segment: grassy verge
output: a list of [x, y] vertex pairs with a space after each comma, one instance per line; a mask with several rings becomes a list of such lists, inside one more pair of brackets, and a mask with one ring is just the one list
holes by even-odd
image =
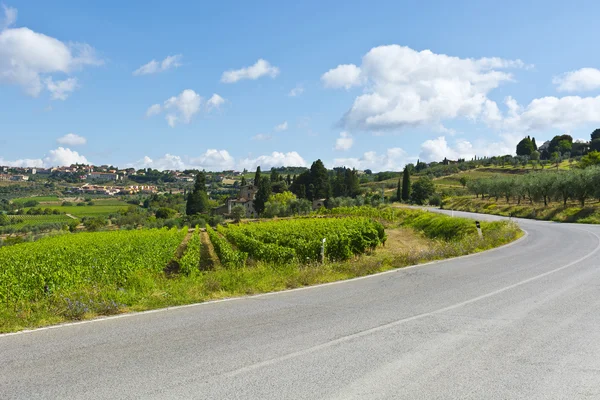
[[472, 221], [422, 211], [403, 209], [383, 209], [378, 217], [377, 210], [365, 208], [349, 209], [348, 214], [355, 215], [368, 212], [386, 225], [387, 240], [385, 246], [347, 261], [306, 264], [290, 263], [283, 265], [252, 261], [246, 267], [228, 268], [206, 258], [214, 258], [214, 253], [205, 233], [194, 233], [193, 241], [188, 242], [188, 250], [194, 254], [182, 254], [181, 265], [187, 265], [189, 257], [192, 264], [199, 264], [201, 268], [182, 268], [182, 274], [168, 274], [155, 270], [136, 270], [118, 284], [99, 284], [91, 282], [70, 290], [50, 292], [33, 302], [24, 302], [0, 305], [0, 332], [7, 332], [76, 320], [92, 319], [99, 316], [201, 302], [217, 299], [282, 290], [358, 277], [406, 266], [478, 252], [511, 242], [523, 234], [515, 224], [504, 222], [483, 223], [484, 238], [480, 239], [474, 230]]
[[577, 202], [568, 202], [566, 206], [559, 202], [554, 202], [545, 207], [542, 203], [530, 204], [524, 201], [519, 205], [514, 202], [508, 203], [503, 199], [496, 200], [487, 198], [483, 200], [470, 196], [449, 198], [444, 200], [444, 208], [460, 211], [474, 212], [488, 214], [504, 216], [561, 222], [600, 224], [600, 203], [591, 203], [582, 208]]

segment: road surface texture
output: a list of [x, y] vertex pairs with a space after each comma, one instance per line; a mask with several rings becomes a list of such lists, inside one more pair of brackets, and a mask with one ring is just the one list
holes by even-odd
[[600, 227], [519, 220], [528, 235], [512, 245], [476, 255], [313, 288], [146, 313], [15, 334], [0, 336], [0, 399], [118, 399], [123, 398], [160, 399], [557, 399], [600, 398]]

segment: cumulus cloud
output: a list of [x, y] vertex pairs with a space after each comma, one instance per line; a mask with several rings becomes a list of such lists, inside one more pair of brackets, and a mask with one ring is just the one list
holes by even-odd
[[0, 157], [0, 165], [3, 165], [15, 167], [48, 167], [69, 166], [72, 164], [77, 163], [90, 164], [86, 157], [68, 148], [59, 147], [56, 149], [52, 150], [51, 149], [46, 157], [37, 159], [30, 159], [6, 160]]
[[284, 122], [275, 126], [274, 129], [277, 132], [286, 131], [288, 128], [288, 123], [289, 122], [285, 121]]
[[307, 165], [306, 161], [295, 151], [292, 151], [287, 153], [279, 152], [274, 152], [269, 155], [264, 155], [254, 158], [247, 158], [243, 159], [238, 162], [238, 169], [243, 169], [245, 168], [249, 170], [255, 169], [259, 166], [264, 170], [270, 169], [271, 167], [292, 166], [306, 167]]
[[53, 80], [53, 74], [69, 75], [78, 69], [88, 65], [99, 65], [103, 62], [97, 57], [94, 48], [84, 43], [70, 43], [66, 44], [59, 40], [24, 27], [20, 28], [12, 28], [16, 20], [17, 12], [14, 8], [3, 7], [4, 11], [4, 17], [3, 28], [0, 32], [0, 83], [18, 85], [30, 96], [37, 97], [45, 89], [50, 91], [53, 99], [64, 100], [70, 92], [77, 88], [77, 81], [70, 78], [58, 81]]
[[199, 169], [205, 169], [209, 171], [216, 171], [229, 170], [235, 168], [235, 160], [226, 150], [208, 149], [207, 151], [198, 157], [190, 159], [191, 165], [197, 165]]
[[502, 126], [505, 130], [520, 131], [529, 131], [542, 130], [556, 128], [564, 130], [572, 129], [578, 126], [590, 123], [600, 123], [600, 96], [594, 97], [590, 97], [568, 96], [560, 98], [550, 96], [532, 100], [526, 107], [522, 107], [513, 98], [508, 98], [506, 102], [509, 109], [508, 115], [505, 119]]
[[[204, 102], [203, 98], [192, 89], [186, 89], [179, 94], [168, 99], [162, 105], [158, 104], [151, 105], [146, 112], [146, 116], [150, 117], [164, 112], [169, 126], [173, 127], [180, 123], [189, 124], [194, 116], [200, 112]], [[204, 104], [205, 110], [209, 112], [218, 107], [226, 101], [217, 94], [213, 94], [211, 98]]]
[[288, 96], [292, 97], [296, 97], [301, 95], [304, 91], [304, 89], [302, 85], [297, 85], [297, 86], [290, 90], [290, 91], [288, 94]]
[[462, 158], [469, 160], [475, 157], [493, 156], [509, 154], [514, 154], [517, 142], [523, 137], [516, 134], [501, 134], [497, 140], [491, 141], [489, 139], [483, 140], [478, 140], [473, 143], [464, 139], [456, 139], [453, 144], [449, 144], [444, 135], [437, 138], [428, 140], [422, 143], [419, 158], [424, 162], [441, 161], [445, 158], [452, 160], [456, 160]]
[[336, 139], [336, 141], [335, 150], [339, 150], [344, 151], [349, 150], [353, 145], [354, 140], [349, 133], [345, 132], [341, 132], [340, 137]]
[[154, 60], [154, 59], [138, 68], [133, 73], [134, 76], [153, 74], [166, 71], [172, 68], [176, 68], [182, 65], [181, 62], [182, 56], [183, 55], [180, 54], [176, 55], [168, 56], [161, 61]]
[[11, 160], [7, 160], [1, 157], [0, 158], [0, 165], [4, 166], [21, 168], [32, 167], [39, 168], [44, 166], [44, 161], [41, 159], [23, 159]]
[[374, 151], [365, 152], [361, 157], [355, 158], [336, 158], [333, 163], [335, 167], [344, 167], [355, 168], [359, 170], [370, 169], [374, 171], [398, 171], [402, 170], [405, 164], [410, 161], [410, 159], [402, 148], [389, 148], [385, 153], [379, 154]]
[[324, 86], [328, 88], [342, 88], [349, 89], [354, 86], [358, 86], [362, 84], [361, 75], [361, 69], [353, 64], [347, 64], [343, 65], [339, 65], [335, 68], [330, 70], [322, 75], [321, 80]]
[[221, 78], [221, 82], [226, 83], [234, 83], [246, 79], [255, 80], [263, 76], [269, 76], [274, 79], [279, 73], [279, 68], [270, 64], [269, 62], [263, 59], [259, 59], [254, 65], [236, 70], [229, 70], [224, 72]]
[[44, 165], [48, 167], [53, 166], [68, 166], [75, 163], [84, 164], [90, 164], [87, 158], [77, 152], [72, 150], [68, 148], [58, 147], [57, 149], [49, 151], [49, 155], [44, 159]]
[[218, 108], [223, 104], [225, 103], [225, 99], [217, 94], [215, 93], [208, 99], [207, 104], [207, 108], [209, 109], [213, 109]]
[[195, 169], [211, 171], [218, 171], [229, 170], [235, 168], [235, 160], [226, 150], [208, 149], [206, 152], [196, 157], [181, 156], [173, 155], [168, 153], [158, 159], [154, 160], [147, 155], [142, 159], [131, 165], [137, 168], [152, 168], [160, 170], [176, 170]]
[[348, 88], [359, 85], [363, 87], [364, 93], [358, 96], [342, 120], [345, 127], [369, 130], [394, 129], [412, 125], [436, 125], [445, 119], [464, 118], [474, 120], [494, 121], [501, 117], [496, 103], [488, 98], [488, 93], [503, 83], [513, 80], [512, 74], [500, 70], [508, 68], [523, 68], [528, 67], [521, 61], [496, 58], [464, 59], [443, 54], [436, 54], [429, 50], [417, 51], [407, 47], [396, 45], [374, 47], [364, 56], [360, 67], [352, 64], [339, 66], [321, 76], [325, 86], [335, 88]]
[[600, 88], [600, 70], [595, 68], [581, 68], [581, 69], [569, 72], [553, 78], [553, 84], [557, 85], [557, 90], [563, 92], [591, 91]]
[[73, 133], [69, 133], [57, 139], [57, 143], [65, 145], [70, 146], [76, 146], [85, 145], [87, 142], [86, 138]]
[[197, 157], [180, 156], [174, 155], [168, 153], [158, 159], [154, 160], [147, 156], [132, 165], [138, 168], [151, 168], [161, 170], [176, 170], [195, 169], [211, 171], [220, 171], [234, 168], [235, 164], [235, 160], [226, 150], [208, 149], [206, 152]]

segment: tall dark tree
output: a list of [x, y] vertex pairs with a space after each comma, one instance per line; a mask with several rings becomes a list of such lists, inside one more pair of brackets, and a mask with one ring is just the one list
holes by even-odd
[[539, 150], [538, 149], [538, 147], [536, 143], [535, 137], [532, 138], [532, 142], [534, 150], [535, 151]]
[[593, 131], [591, 135], [591, 139], [592, 141], [596, 139], [600, 139], [600, 128], [598, 128]]
[[289, 187], [292, 183], [291, 175], [289, 174], [288, 173], [286, 180], [286, 182], [288, 186]]
[[516, 154], [519, 156], [530, 156], [533, 151], [535, 151], [534, 147], [533, 142], [529, 136], [527, 136], [518, 143], [516, 147]]
[[299, 198], [307, 198], [308, 190], [307, 190], [311, 180], [310, 171], [307, 170], [294, 178], [291, 187], [290, 185], [290, 190]]
[[412, 184], [412, 188], [411, 199], [415, 203], [420, 205], [425, 203], [429, 198], [435, 194], [435, 186], [432, 179], [428, 176], [423, 176], [417, 181]]
[[274, 183], [279, 181], [280, 179], [280, 177], [277, 171], [273, 166], [271, 169], [271, 173], [270, 177], [271, 183]]
[[402, 199], [402, 178], [399, 178], [397, 186], [397, 191], [396, 195], [397, 201], [401, 201]]
[[410, 176], [410, 172], [409, 170], [406, 166], [403, 173], [402, 184], [402, 190], [401, 197], [403, 201], [408, 201], [410, 198], [411, 191]]
[[310, 184], [309, 189], [307, 193], [309, 200], [322, 199], [322, 198], [326, 199], [331, 196], [331, 189], [328, 172], [323, 163], [319, 158], [311, 165], [310, 174]]
[[196, 176], [194, 186], [192, 192], [188, 194], [186, 206], [186, 215], [192, 215], [207, 212], [208, 210], [208, 196], [206, 192], [206, 176], [204, 172], [199, 172]]
[[258, 187], [260, 185], [261, 175], [261, 170], [259, 165], [256, 170], [256, 171], [253, 184]]
[[254, 201], [254, 208], [256, 212], [257, 212], [259, 216], [263, 213], [265, 209], [265, 205], [268, 200], [271, 193], [271, 184], [270, 180], [266, 179], [259, 179], [259, 186]]
[[360, 194], [360, 182], [356, 170], [354, 169], [350, 170], [348, 167], [345, 172], [345, 184], [347, 188], [347, 196], [353, 197], [353, 198]]
[[334, 168], [335, 174], [332, 185], [332, 191], [334, 197], [347, 196], [347, 188], [345, 182], [345, 168]]
[[246, 186], [247, 184], [245, 176], [242, 176], [241, 183], [240, 185], [242, 186]]
[[555, 152], [560, 151], [560, 148], [564, 148], [563, 149], [567, 146], [566, 142], [568, 142], [572, 147], [573, 140], [572, 136], [568, 135], [569, 134], [566, 134], [562, 135], [558, 135], [554, 137], [553, 138], [550, 142], [549, 148], [548, 149], [548, 153], [551, 154]]

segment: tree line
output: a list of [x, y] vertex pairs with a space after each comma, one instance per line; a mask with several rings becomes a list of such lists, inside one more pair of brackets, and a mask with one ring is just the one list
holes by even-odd
[[532, 160], [538, 160], [569, 159], [572, 157], [583, 156], [592, 151], [600, 151], [600, 129], [596, 129], [591, 133], [589, 141], [574, 141], [571, 135], [566, 134], [554, 136], [549, 142], [547, 146], [538, 146], [534, 138], [528, 136], [522, 139], [516, 146], [516, 152], [517, 156], [528, 157]]
[[510, 176], [500, 176], [475, 180], [467, 182], [467, 187], [472, 194], [481, 199], [490, 198], [500, 199], [504, 198], [507, 203], [513, 202], [519, 205], [524, 201], [530, 204], [542, 203], [546, 206], [553, 201], [557, 201], [566, 206], [569, 200], [578, 201], [583, 208], [587, 201], [594, 198], [600, 200], [600, 167], [593, 166], [583, 169], [562, 170], [553, 172], [545, 171], [532, 172], [524, 175]]

